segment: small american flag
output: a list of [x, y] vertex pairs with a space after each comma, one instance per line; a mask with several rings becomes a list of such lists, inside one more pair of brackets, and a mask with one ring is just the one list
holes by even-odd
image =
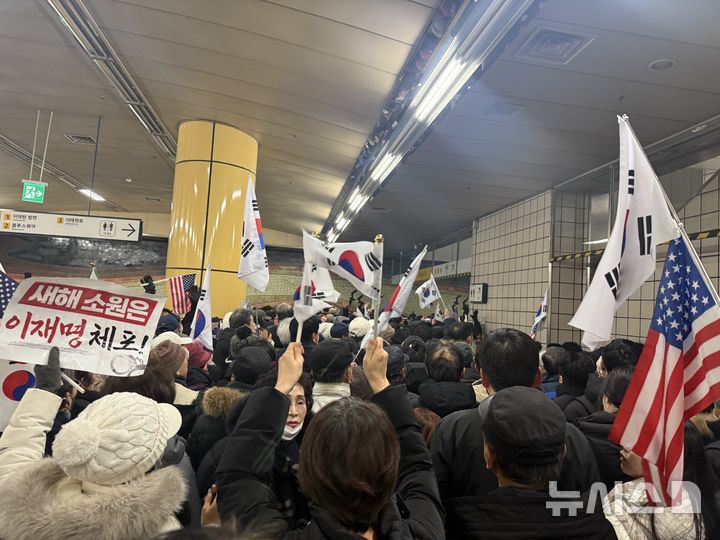
[[0, 318], [1, 318], [13, 295], [19, 284], [11, 278], [5, 273], [0, 271]]
[[705, 408], [720, 396], [720, 309], [685, 242], [679, 238], [670, 243], [656, 299], [654, 314], [642, 353], [615, 421], [609, 438], [642, 457], [646, 482], [653, 484], [655, 493], [648, 490], [649, 500], [656, 505], [670, 505], [678, 503], [682, 493], [679, 488], [683, 479], [684, 422]]
[[191, 308], [191, 302], [187, 293], [192, 286], [195, 285], [195, 274], [187, 274], [180, 276], [175, 276], [169, 279], [169, 284], [171, 296], [174, 311], [179, 314], [186, 314]]

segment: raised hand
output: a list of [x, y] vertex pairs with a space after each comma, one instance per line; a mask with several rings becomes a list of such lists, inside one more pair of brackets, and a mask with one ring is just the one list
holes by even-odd
[[390, 384], [387, 378], [387, 365], [388, 355], [383, 346], [383, 338], [375, 338], [368, 341], [366, 352], [363, 361], [363, 370], [373, 391], [377, 393], [387, 388]]
[[301, 343], [293, 342], [288, 345], [286, 350], [279, 360], [278, 365], [278, 376], [275, 388], [282, 393], [287, 394], [291, 391], [302, 375], [304, 362], [303, 353], [303, 348]]

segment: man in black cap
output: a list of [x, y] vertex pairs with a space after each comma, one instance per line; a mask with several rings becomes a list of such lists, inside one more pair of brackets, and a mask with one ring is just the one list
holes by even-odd
[[[443, 418], [432, 440], [431, 453], [441, 495], [450, 520], [454, 512], [454, 504], [462, 497], [486, 495], [498, 487], [497, 478], [486, 469], [483, 451], [483, 428], [489, 407], [496, 393], [512, 386], [538, 387], [541, 381], [537, 344], [525, 333], [515, 329], [497, 329], [481, 342], [478, 352], [482, 383], [490, 397], [482, 400], [476, 408], [455, 412]], [[566, 428], [567, 455], [562, 465], [558, 486], [560, 490], [571, 490], [588, 491], [593, 483], [600, 481], [596, 461], [586, 437], [575, 426], [568, 424]], [[556, 406], [546, 397], [552, 406]]]
[[325, 406], [332, 402], [351, 395], [352, 369], [354, 362], [354, 357], [348, 344], [341, 340], [332, 339], [318, 343], [310, 354], [309, 363], [315, 383], [313, 389], [313, 403], [312, 412], [317, 413]]
[[518, 539], [523, 538], [543, 539], [580, 538], [587, 540], [616, 538], [613, 528], [601, 512], [586, 514], [579, 498], [570, 505], [568, 500], [552, 496], [549, 483], [558, 481], [567, 450], [565, 442], [567, 425], [563, 412], [539, 390], [526, 387], [514, 386], [495, 393], [489, 405], [483, 426], [484, 442], [483, 451], [487, 468], [497, 477], [499, 487], [485, 496], [467, 497], [454, 505], [455, 517], [447, 520], [448, 538]]
[[272, 369], [272, 361], [267, 351], [262, 348], [254, 346], [242, 347], [237, 359], [233, 360], [231, 369], [233, 381], [228, 386], [245, 392], [253, 390], [258, 377], [268, 372]]

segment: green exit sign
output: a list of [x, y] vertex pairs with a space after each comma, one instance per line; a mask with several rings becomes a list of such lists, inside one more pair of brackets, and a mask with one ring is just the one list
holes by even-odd
[[46, 190], [47, 183], [41, 182], [35, 182], [23, 180], [23, 188], [21, 201], [26, 202], [38, 203], [40, 204], [44, 202], [45, 188]]

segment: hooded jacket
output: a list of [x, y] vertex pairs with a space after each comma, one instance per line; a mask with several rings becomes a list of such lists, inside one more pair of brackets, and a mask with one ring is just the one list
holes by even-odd
[[563, 409], [567, 420], [571, 422], [576, 419], [585, 417], [597, 411], [604, 385], [605, 380], [599, 377], [595, 374], [590, 374], [583, 395], [579, 396], [573, 400]]
[[578, 386], [573, 386], [563, 383], [558, 383], [556, 390], [556, 396], [553, 401], [561, 410], [565, 411], [566, 408], [574, 399], [583, 395], [585, 388]]
[[46, 433], [49, 429], [61, 400], [58, 396], [41, 390], [31, 389], [24, 395], [0, 441], [0, 537], [15, 540], [36, 540], [42, 538], [125, 540], [145, 539], [180, 527], [173, 514], [182, 506], [187, 490], [180, 471], [177, 467], [166, 467], [121, 485], [103, 486], [68, 477], [53, 458], [42, 458]]
[[573, 422], [587, 438], [596, 460], [600, 476], [607, 489], [611, 490], [616, 482], [627, 482], [633, 479], [623, 473], [620, 467], [620, 446], [608, 439], [616, 414], [603, 411], [598, 411], [584, 418], [577, 419]]
[[[460, 497], [487, 495], [498, 487], [497, 478], [486, 467], [483, 451], [484, 445], [483, 426], [492, 396], [479, 403], [477, 408], [453, 413], [444, 418], [434, 434], [430, 451], [439, 486], [440, 492], [447, 509], [451, 500]], [[593, 482], [600, 480], [594, 456], [585, 436], [573, 424], [567, 424], [566, 435], [567, 454], [564, 460], [558, 485], [558, 490], [575, 490], [583, 492], [589, 490]]]
[[423, 383], [419, 386], [419, 397], [416, 402], [418, 406], [427, 408], [434, 412], [441, 417], [445, 417], [451, 413], [461, 410], [476, 408], [477, 404], [475, 393], [471, 384], [460, 382], [437, 381], [431, 380]]
[[447, 539], [515, 540], [522, 539], [545, 540], [565, 539], [584, 540], [615, 540], [616, 536], [612, 526], [601, 512], [587, 514], [580, 508], [573, 517], [566, 511], [561, 511], [559, 516], [554, 516], [552, 507], [546, 506], [553, 501], [548, 491], [536, 491], [528, 489], [506, 487], [498, 488], [485, 496], [457, 498], [448, 509], [447, 526]]
[[197, 469], [203, 457], [213, 446], [216, 442], [225, 437], [225, 418], [235, 403], [243, 397], [244, 393], [236, 389], [225, 387], [215, 387], [209, 389], [205, 392], [201, 406], [203, 414], [198, 418], [188, 439], [187, 452], [194, 468]]
[[228, 328], [221, 329], [213, 348], [213, 357], [212, 361], [214, 365], [209, 368], [210, 376], [215, 384], [225, 376], [228, 366], [227, 359], [230, 354], [230, 342], [232, 338], [236, 333], [236, 328]]
[[[289, 530], [277, 507], [277, 502], [272, 491], [263, 480], [270, 472], [272, 460], [256, 458], [274, 446], [287, 416], [289, 401], [287, 397], [273, 388], [259, 388], [251, 395], [241, 416], [230, 437], [217, 472], [219, 511], [223, 522], [234, 517], [242, 524], [257, 522], [273, 525], [287, 538], [350, 540], [358, 537], [345, 528], [326, 510], [311, 506], [312, 520], [304, 529]], [[384, 410], [397, 430], [401, 451], [396, 495], [387, 502], [374, 529], [378, 539], [443, 538], [442, 511], [434, 475], [425, 444], [403, 388], [390, 386], [371, 399]]]

